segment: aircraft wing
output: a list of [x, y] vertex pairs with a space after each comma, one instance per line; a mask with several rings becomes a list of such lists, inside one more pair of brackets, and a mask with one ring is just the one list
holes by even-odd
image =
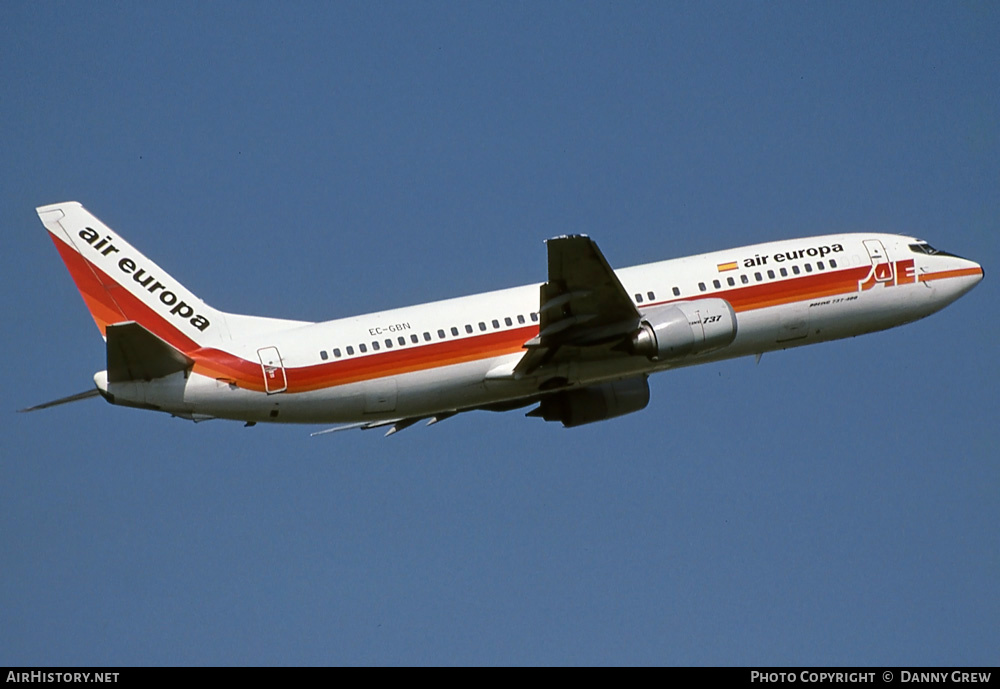
[[525, 376], [557, 358], [562, 349], [568, 347], [586, 347], [619, 341], [633, 332], [639, 325], [640, 315], [634, 304], [594, 241], [584, 235], [554, 237], [546, 242], [548, 255], [548, 280], [540, 287], [539, 335], [525, 344], [528, 351], [514, 370], [515, 377]]

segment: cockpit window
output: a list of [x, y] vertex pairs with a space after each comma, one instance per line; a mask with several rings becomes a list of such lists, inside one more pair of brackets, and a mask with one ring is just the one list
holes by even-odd
[[913, 244], [909, 245], [910, 250], [915, 253], [920, 253], [928, 255], [941, 256], [949, 256], [953, 257], [956, 255], [936, 249], [924, 241]]
[[929, 255], [936, 255], [938, 251], [926, 243], [918, 243], [914, 244], [909, 245], [910, 250], [916, 253], [923, 253]]

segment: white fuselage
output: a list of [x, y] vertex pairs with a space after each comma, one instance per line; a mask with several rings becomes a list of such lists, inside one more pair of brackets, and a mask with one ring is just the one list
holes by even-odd
[[884, 234], [844, 234], [783, 241], [635, 266], [614, 271], [641, 314], [670, 304], [711, 298], [727, 300], [736, 314], [736, 339], [721, 349], [667, 361], [601, 349], [518, 377], [513, 370], [524, 354], [523, 344], [538, 334], [539, 285], [530, 285], [319, 323], [281, 323], [261, 333], [240, 333], [201, 351], [193, 370], [146, 382], [110, 383], [98, 373], [97, 386], [116, 403], [146, 406], [197, 419], [215, 417], [254, 421], [313, 423], [355, 423], [410, 418], [428, 418], [472, 408], [488, 408], [537, 395], [552, 380], [562, 389], [639, 376], [657, 371], [809, 344], [890, 328], [925, 317], [957, 299], [982, 280], [982, 270], [974, 261], [914, 249], [916, 238]]

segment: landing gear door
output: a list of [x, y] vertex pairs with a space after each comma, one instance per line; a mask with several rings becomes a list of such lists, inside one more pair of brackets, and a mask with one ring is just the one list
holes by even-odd
[[267, 394], [273, 394], [282, 392], [287, 389], [287, 381], [285, 372], [280, 355], [276, 347], [265, 347], [258, 349], [258, 353], [261, 363], [263, 374], [264, 384]]
[[882, 244], [879, 240], [872, 239], [863, 241], [863, 243], [868, 253], [873, 266], [874, 278], [876, 282], [890, 282], [893, 278], [893, 268], [892, 264], [889, 260]]

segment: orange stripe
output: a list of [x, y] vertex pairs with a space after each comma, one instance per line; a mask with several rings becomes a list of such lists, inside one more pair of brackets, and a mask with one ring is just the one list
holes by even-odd
[[[103, 333], [107, 324], [130, 320], [138, 322], [162, 339], [194, 359], [194, 372], [213, 378], [231, 381], [242, 388], [260, 392], [265, 391], [262, 368], [259, 362], [250, 361], [218, 349], [201, 347], [130, 292], [115, 283], [99, 268], [88, 261], [79, 253], [67, 247], [60, 252], [75, 282]], [[537, 325], [472, 337], [407, 348], [318, 365], [285, 369], [288, 381], [288, 392], [302, 392], [394, 375], [494, 357], [521, 351], [523, 343], [538, 333]], [[114, 284], [115, 297], [106, 287]], [[57, 246], [64, 244], [57, 240]]]
[[102, 272], [87, 261], [74, 249], [50, 234], [51, 239], [55, 245], [97, 326], [103, 337], [106, 333], [106, 325], [129, 320], [121, 311], [108, 290], [106, 284], [102, 284]]
[[964, 277], [983, 276], [983, 269], [978, 267], [974, 268], [960, 269], [923, 274], [919, 275], [919, 281], [923, 282], [940, 279], [945, 279], [959, 277]]
[[[398, 350], [294, 369], [286, 369], [290, 391], [299, 392], [373, 379], [381, 377], [522, 352], [524, 342], [537, 333], [537, 325], [524, 328]], [[863, 280], [871, 271], [870, 265], [847, 269], [813, 274], [774, 282], [749, 285], [706, 295], [706, 297], [725, 298], [731, 303], [735, 311], [740, 312], [841, 294], [858, 292], [858, 280]], [[654, 303], [649, 306], [689, 300], [689, 298]]]
[[[285, 369], [290, 393], [308, 391], [521, 352], [525, 341], [537, 334], [537, 324], [525, 327], [466, 338], [406, 348], [316, 365]], [[247, 360], [218, 349], [200, 347], [159, 314], [122, 287], [115, 285], [114, 300], [104, 285], [115, 283], [98, 268], [74, 251], [61, 252], [88, 305], [96, 301], [106, 310], [100, 315], [110, 322], [133, 319], [195, 360], [194, 371], [204, 376], [231, 381], [245, 389], [261, 392], [265, 390], [262, 369], [259, 362]], [[725, 298], [740, 312], [857, 290], [857, 281], [867, 276], [870, 266], [736, 288], [705, 296]]]
[[[286, 369], [289, 393], [303, 392], [523, 352], [523, 343], [538, 333], [537, 324], [524, 327], [455, 340], [426, 344], [320, 364]], [[163, 339], [195, 360], [194, 371], [205, 376], [234, 382], [242, 388], [261, 392], [265, 390], [261, 365], [215, 348], [202, 348], [165, 319], [76, 252], [56, 241], [57, 247], [99, 327], [123, 320], [136, 320]], [[737, 313], [800, 301], [858, 292], [858, 282], [870, 275], [871, 265], [824, 272], [765, 283], [759, 283], [706, 294], [703, 298], [727, 299]], [[921, 275], [919, 281], [981, 275], [982, 269], [972, 268]], [[692, 300], [688, 298], [654, 303], [649, 306]]]
[[726, 299], [733, 307], [734, 311], [740, 312], [841, 294], [858, 292], [858, 280], [862, 280], [870, 273], [870, 265], [834, 271], [826, 271], [777, 281], [752, 284], [712, 293], [706, 293], [705, 297]]

